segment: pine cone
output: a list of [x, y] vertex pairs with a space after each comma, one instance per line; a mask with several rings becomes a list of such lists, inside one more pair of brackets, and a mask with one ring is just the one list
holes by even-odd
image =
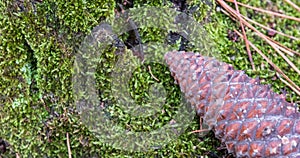
[[165, 59], [175, 80], [179, 85], [186, 98], [195, 109], [197, 114], [203, 118], [210, 128], [215, 132], [215, 136], [219, 139], [226, 145], [228, 152], [238, 157], [300, 157], [300, 121], [296, 106], [286, 101], [284, 96], [274, 93], [269, 86], [261, 85], [258, 79], [253, 79], [247, 76], [243, 71], [233, 70], [232, 66], [212, 58], [206, 57], [190, 52], [180, 52], [174, 51], [166, 54]]

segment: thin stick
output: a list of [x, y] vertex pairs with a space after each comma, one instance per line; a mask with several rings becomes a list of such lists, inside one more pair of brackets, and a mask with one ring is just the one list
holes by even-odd
[[69, 158], [72, 158], [72, 154], [70, 144], [69, 137], [69, 133], [68, 132], [66, 133], [67, 141], [68, 155]]
[[211, 131], [208, 129], [199, 129], [201, 130], [196, 130], [189, 132], [192, 133], [199, 133]]
[[[260, 8], [255, 7], [245, 4], [238, 2], [237, 3], [237, 4], [247, 8], [255, 10], [261, 12], [272, 15], [288, 19], [300, 22], [300, 18], [295, 18], [297, 17], [290, 16], [283, 14], [278, 13], [270, 11]], [[225, 1], [231, 2], [233, 1], [227, 0]], [[221, 0], [217, 0], [218, 2]]]
[[[255, 67], [252, 56], [249, 46], [248, 42], [247, 37], [244, 26], [241, 20], [239, 22], [242, 29], [243, 36], [246, 47], [247, 52], [251, 65], [253, 70], [255, 70]], [[237, 14], [237, 15], [239, 18], [240, 19], [242, 18], [240, 17], [241, 15], [239, 11], [238, 6], [236, 0], [234, 0], [236, 10]]]
[[[286, 85], [288, 86], [295, 92], [300, 96], [300, 89], [292, 80], [287, 77], [289, 76], [286, 76], [284, 72], [277, 66], [265, 55], [253, 44], [249, 41], [250, 46], [265, 59], [271, 66], [285, 78], [288, 82], [292, 84], [292, 86], [289, 84]], [[242, 34], [236, 30], [234, 30], [241, 38], [242, 36]]]
[[152, 67], [148, 66], [149, 72], [152, 77], [153, 78], [157, 81], [159, 82], [159, 78], [158, 80], [152, 73], [151, 68]]
[[283, 0], [292, 6], [294, 8], [300, 12], [300, 7], [299, 7], [295, 4], [289, 0]]

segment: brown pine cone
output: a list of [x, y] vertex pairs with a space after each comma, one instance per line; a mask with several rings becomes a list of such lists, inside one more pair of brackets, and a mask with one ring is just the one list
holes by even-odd
[[186, 98], [196, 110], [197, 114], [202, 117], [204, 120], [215, 133], [215, 136], [225, 143], [228, 151], [237, 157], [300, 157], [300, 117], [296, 107], [286, 101], [284, 96], [274, 93], [269, 86], [261, 85], [258, 79], [253, 79], [249, 77], [242, 71], [236, 70], [230, 65], [216, 60], [212, 58], [205, 57], [191, 52], [180, 52], [174, 51], [166, 54], [165, 59], [175, 80], [179, 85]]

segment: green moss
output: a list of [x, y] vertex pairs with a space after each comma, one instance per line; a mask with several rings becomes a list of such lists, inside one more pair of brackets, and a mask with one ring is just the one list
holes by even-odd
[[[149, 152], [133, 152], [118, 150], [100, 141], [81, 121], [73, 101], [74, 97], [72, 91], [72, 70], [74, 59], [83, 40], [100, 21], [115, 15], [116, 2], [112, 0], [91, 0], [85, 1], [74, 0], [56, 2], [44, 1], [33, 6], [26, 1], [23, 5], [25, 9], [20, 8], [15, 1], [0, 1], [0, 8], [1, 12], [0, 19], [0, 86], [0, 127], [1, 136], [11, 144], [11, 150], [4, 154], [8, 157], [14, 157], [15, 152], [24, 157], [67, 157], [66, 133], [70, 134], [70, 141], [73, 157], [159, 157], [196, 157], [211, 151], [221, 155], [226, 152], [218, 152], [219, 142], [214, 139], [212, 132], [203, 138], [188, 132], [199, 129], [198, 118], [195, 118], [184, 134], [177, 139], [172, 141], [164, 147]], [[110, 110], [115, 113], [110, 115], [119, 120], [124, 127], [128, 125], [132, 129], [139, 131], [147, 131], [159, 128], [170, 120], [175, 113], [179, 100], [179, 87], [173, 84], [173, 80], [170, 76], [168, 69], [161, 64], [145, 63], [148, 64], [134, 69], [133, 77], [129, 81], [128, 91], [133, 97], [135, 102], [147, 107], [147, 99], [151, 100], [149, 88], [154, 84], [166, 84], [169, 101], [164, 105], [165, 114], [158, 113], [156, 118], [133, 118], [119, 108], [112, 90], [117, 85], [113, 85], [112, 71], [116, 69], [115, 64], [122, 56], [114, 54], [121, 48], [113, 46], [103, 52], [97, 70], [97, 85], [100, 92], [100, 97], [103, 102], [111, 103]], [[228, 30], [237, 29], [238, 25], [225, 15], [219, 12], [215, 12], [215, 4], [205, 4], [197, 0], [189, 0], [187, 8], [190, 14], [194, 16], [197, 21], [204, 24], [207, 34], [214, 42], [214, 47], [205, 50], [212, 51], [207, 53], [216, 56], [221, 60], [231, 64], [237, 69], [243, 70], [252, 77], [260, 77], [263, 83], [270, 84], [276, 92], [287, 91], [287, 99], [294, 101], [300, 99], [296, 94], [289, 89], [275, 76], [275, 72], [262, 57], [253, 51], [253, 59], [257, 70], [253, 71], [249, 62], [244, 43], [240, 38], [236, 43], [228, 38]], [[169, 31], [175, 28], [164, 19], [168, 17], [158, 13], [161, 17], [160, 22], [165, 24], [165, 28], [161, 28], [141, 26], [138, 30], [143, 43], [152, 43], [144, 52], [159, 58], [166, 50], [179, 49], [180, 39], [167, 47], [162, 46], [157, 43], [164, 43]], [[276, 23], [275, 28], [288, 34], [299, 37], [299, 22], [270, 17], [264, 14], [258, 14], [250, 10], [240, 7], [242, 13], [263, 24]], [[257, 46], [298, 85], [300, 85], [299, 77], [275, 51], [251, 32], [247, 31], [249, 40]], [[174, 5], [169, 2], [160, 1], [134, 1], [134, 7], [153, 6], [163, 6], [167, 8]], [[274, 39], [295, 50], [299, 50], [300, 41], [295, 41], [276, 35]], [[272, 5], [292, 16], [300, 17], [299, 13], [278, 1]], [[260, 3], [254, 0], [247, 4], [262, 7], [271, 7], [266, 2]], [[192, 51], [202, 51], [192, 42], [186, 49]], [[299, 57], [288, 57], [299, 69], [300, 65]], [[138, 21], [142, 13], [131, 15], [131, 18]], [[125, 33], [119, 37], [124, 40], [129, 36]], [[152, 67], [152, 75], [148, 72], [148, 66]], [[155, 80], [152, 76], [157, 77], [159, 81]], [[155, 126], [150, 126], [153, 122]], [[200, 137], [204, 141], [199, 141]]]

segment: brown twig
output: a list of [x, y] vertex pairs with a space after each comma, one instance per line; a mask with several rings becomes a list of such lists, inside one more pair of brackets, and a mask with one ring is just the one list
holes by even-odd
[[68, 155], [69, 158], [72, 158], [72, 154], [70, 144], [69, 137], [69, 133], [68, 132], [66, 133], [67, 141]]
[[[249, 59], [250, 62], [253, 70], [255, 70], [255, 67], [252, 56], [249, 46], [249, 44], [247, 38], [247, 37], [244, 26], [241, 20], [240, 20], [239, 20], [240, 25], [242, 30], [244, 40], [246, 47], [247, 52]], [[240, 18], [238, 19], [241, 19], [241, 14], [240, 14], [236, 0], [234, 0], [236, 10], [237, 14], [237, 16]]]
[[[264, 13], [276, 16], [283, 18], [284, 18], [300, 22], [300, 18], [295, 18], [297, 17], [290, 16], [283, 14], [278, 13], [271, 11], [260, 8], [255, 7], [245, 4], [238, 2], [237, 3], [238, 5], [254, 10]], [[225, 1], [232, 2], [232, 0], [231, 0], [227, 0]], [[220, 1], [222, 0], [218, 0], [216, 1]]]

